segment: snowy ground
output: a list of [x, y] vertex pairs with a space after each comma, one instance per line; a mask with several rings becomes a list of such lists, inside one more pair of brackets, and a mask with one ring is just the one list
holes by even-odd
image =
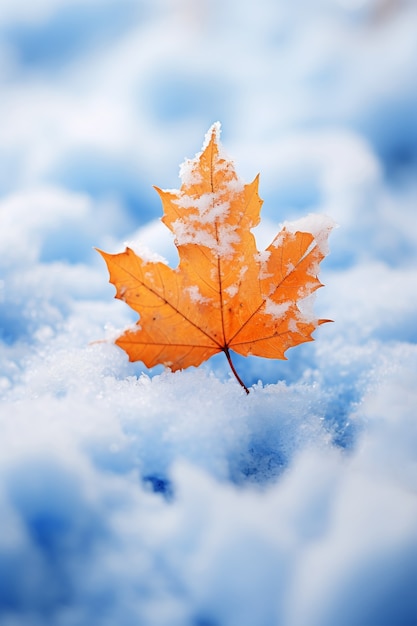
[[[81, 0], [0, 1], [0, 520], [0, 626], [414, 626], [417, 622], [417, 208], [417, 4], [412, 0], [221, 1]], [[173, 374], [132, 364], [109, 340], [136, 318], [124, 303], [114, 300], [106, 269], [93, 246], [116, 252], [127, 241], [139, 242], [175, 264], [175, 248], [159, 218], [162, 210], [152, 186], [178, 187], [178, 165], [199, 150], [206, 130], [219, 118], [223, 125], [223, 144], [248, 182], [260, 171], [263, 221], [258, 233], [259, 248], [269, 243], [281, 222], [315, 212], [329, 214], [341, 226], [331, 236], [331, 255], [324, 261], [316, 307], [319, 316], [334, 319], [315, 333], [316, 341], [290, 350], [288, 362], [237, 358], [239, 370], [252, 389], [248, 398], [230, 374], [223, 354], [199, 368]]]

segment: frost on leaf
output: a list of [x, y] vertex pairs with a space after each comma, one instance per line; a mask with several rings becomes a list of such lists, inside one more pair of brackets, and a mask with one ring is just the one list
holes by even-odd
[[116, 297], [122, 299], [140, 315], [140, 325], [126, 330], [115, 342], [126, 351], [131, 361], [142, 361], [148, 368], [162, 363], [173, 371], [191, 366], [197, 366], [217, 353], [224, 352], [238, 381], [248, 391], [235, 369], [231, 359], [231, 351], [244, 355], [283, 359], [288, 348], [313, 339], [312, 334], [318, 325], [326, 321], [315, 318], [311, 306], [302, 306], [321, 284], [317, 276], [319, 264], [327, 253], [327, 237], [334, 224], [328, 217], [312, 216], [291, 224], [286, 224], [267, 249], [259, 253], [251, 230], [259, 223], [262, 202], [258, 194], [258, 176], [251, 184], [245, 184], [238, 178], [232, 162], [224, 155], [219, 141], [220, 125], [216, 124], [208, 131], [202, 152], [181, 167], [182, 186], [179, 190], [157, 190], [161, 198], [164, 212], [162, 220], [173, 234], [179, 257], [178, 267], [172, 270], [165, 262], [138, 255], [130, 247], [120, 254], [110, 254], [100, 251], [108, 266], [110, 281], [116, 286]]

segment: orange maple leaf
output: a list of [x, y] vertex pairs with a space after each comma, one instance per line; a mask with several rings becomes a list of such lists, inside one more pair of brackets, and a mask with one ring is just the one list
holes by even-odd
[[162, 262], [145, 260], [128, 247], [120, 254], [109, 254], [99, 250], [107, 264], [111, 281], [116, 287], [116, 297], [124, 301], [141, 316], [135, 328], [126, 330], [115, 342], [126, 351], [131, 361], [141, 361], [149, 368], [161, 363], [174, 371], [191, 366], [197, 366], [217, 353], [224, 352], [235, 376], [244, 389], [249, 392], [237, 373], [231, 359], [230, 350], [245, 356], [252, 355], [270, 358], [285, 359], [285, 351], [289, 348], [312, 339], [312, 332], [326, 320], [316, 319], [303, 303], [321, 284], [317, 277], [319, 264], [326, 254], [327, 237], [333, 225], [329, 218], [307, 222], [315, 232], [305, 232], [292, 225], [285, 226], [264, 252], [259, 253], [251, 229], [259, 223], [262, 201], [258, 194], [258, 176], [251, 184], [245, 184], [238, 178], [232, 162], [223, 155], [219, 140], [220, 126], [217, 122], [209, 131], [202, 152], [181, 167], [182, 186], [178, 191], [156, 189], [161, 198], [164, 211], [163, 222], [173, 232], [180, 262], [175, 270]]

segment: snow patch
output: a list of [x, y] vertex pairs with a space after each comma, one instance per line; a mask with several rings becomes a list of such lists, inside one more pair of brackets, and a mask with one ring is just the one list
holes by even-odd
[[134, 240], [124, 242], [124, 247], [132, 250], [139, 258], [145, 262], [150, 263], [162, 263], [167, 265], [168, 263], [166, 259], [163, 256], [152, 250], [141, 241]]
[[210, 302], [210, 299], [203, 296], [200, 291], [198, 286], [194, 285], [195, 286], [190, 286], [185, 288], [184, 290], [189, 296], [192, 302], [196, 304], [202, 304]]
[[293, 234], [297, 232], [304, 232], [312, 234], [322, 254], [327, 255], [329, 251], [328, 237], [330, 233], [336, 226], [335, 221], [330, 217], [326, 215], [310, 214], [291, 222], [284, 222], [283, 227], [289, 232]]
[[176, 220], [173, 224], [173, 230], [175, 234], [177, 246], [192, 244], [206, 247], [215, 255], [225, 259], [229, 258], [234, 254], [235, 246], [240, 240], [235, 228], [233, 225], [220, 223], [217, 230], [217, 235], [200, 227], [191, 220], [186, 223], [182, 220]]
[[266, 298], [265, 302], [265, 306], [264, 310], [266, 314], [270, 315], [275, 319], [280, 319], [285, 316], [286, 313], [290, 307], [292, 303], [290, 301], [281, 303], [275, 303], [271, 298]]

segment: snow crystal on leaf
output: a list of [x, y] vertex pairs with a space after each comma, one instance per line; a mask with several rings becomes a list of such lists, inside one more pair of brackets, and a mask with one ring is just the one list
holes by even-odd
[[194, 159], [187, 159], [180, 165], [180, 177], [183, 184], [188, 187], [193, 185], [197, 185], [202, 182], [202, 178], [201, 174], [196, 166]]
[[276, 303], [268, 297], [265, 301], [265, 313], [271, 315], [273, 318], [278, 319], [283, 317], [291, 305], [291, 302]]
[[[236, 194], [236, 195], [241, 194], [244, 189], [245, 185], [243, 181], [237, 176], [235, 178], [227, 182], [228, 193], [229, 197], [233, 198], [233, 195]], [[232, 165], [233, 164], [228, 164], [228, 168], [226, 169], [231, 169]]]
[[[336, 222], [330, 217], [326, 215], [314, 214], [310, 214], [306, 216], [291, 222], [284, 222], [283, 225], [287, 231], [294, 234], [297, 232], [305, 232], [310, 233], [313, 235], [322, 254], [327, 255], [329, 251], [328, 242], [328, 236], [330, 231], [337, 226]], [[274, 243], [275, 247], [278, 247], [279, 243]]]
[[228, 288], [224, 289], [224, 292], [231, 297], [233, 297], [238, 293], [239, 289], [239, 287], [244, 279], [245, 276], [248, 270], [248, 266], [242, 266], [240, 269], [235, 283], [229, 286]]
[[238, 292], [239, 291], [238, 286], [237, 284], [234, 284], [228, 287], [229, 288], [224, 289], [225, 293], [231, 297], [231, 298], [235, 296]]
[[260, 264], [259, 275], [259, 279], [262, 280], [273, 277], [272, 273], [267, 271], [267, 267], [268, 262], [271, 252], [265, 249], [264, 251], [256, 253], [254, 256], [255, 261]]
[[278, 248], [282, 246], [284, 241], [285, 235], [285, 234], [284, 230], [281, 230], [274, 239], [271, 245], [275, 248]]
[[[212, 224], [217, 220], [222, 219], [226, 219], [230, 210], [230, 201], [219, 201], [217, 193], [206, 193], [196, 197], [190, 196], [187, 194], [183, 194], [180, 200], [176, 203], [180, 208], [191, 209], [196, 209], [198, 212], [198, 222], [202, 224]], [[193, 220], [196, 222], [197, 218]]]
[[290, 332], [298, 332], [299, 328], [298, 327], [298, 322], [302, 320], [298, 320], [294, 317], [290, 319], [288, 324], [288, 328]]
[[210, 300], [202, 295], [197, 285], [193, 285], [184, 289], [185, 292], [188, 293], [193, 303], [197, 304], [201, 304], [205, 303], [210, 302]]
[[132, 242], [125, 242], [125, 247], [131, 250], [145, 262], [157, 263], [159, 262], [167, 264], [167, 260], [161, 255], [151, 250], [145, 245], [138, 241]]
[[256, 262], [260, 262], [262, 264], [266, 264], [270, 256], [271, 252], [267, 250], [263, 250], [265, 251], [262, 251], [255, 253], [254, 257]]
[[314, 306], [316, 298], [316, 294], [315, 292], [302, 299], [298, 303], [298, 307], [300, 311], [299, 317], [301, 321], [306, 322], [310, 322], [316, 318], [314, 311]]
[[217, 238], [215, 234], [203, 229], [198, 229], [195, 225], [198, 220], [190, 220], [187, 224], [182, 220], [176, 220], [173, 224], [173, 230], [175, 234], [177, 246], [184, 246], [188, 244], [192, 244], [205, 247], [211, 250], [218, 257], [228, 258], [234, 253], [233, 244], [239, 243], [239, 239], [235, 227], [227, 224], [221, 224], [218, 229]]

